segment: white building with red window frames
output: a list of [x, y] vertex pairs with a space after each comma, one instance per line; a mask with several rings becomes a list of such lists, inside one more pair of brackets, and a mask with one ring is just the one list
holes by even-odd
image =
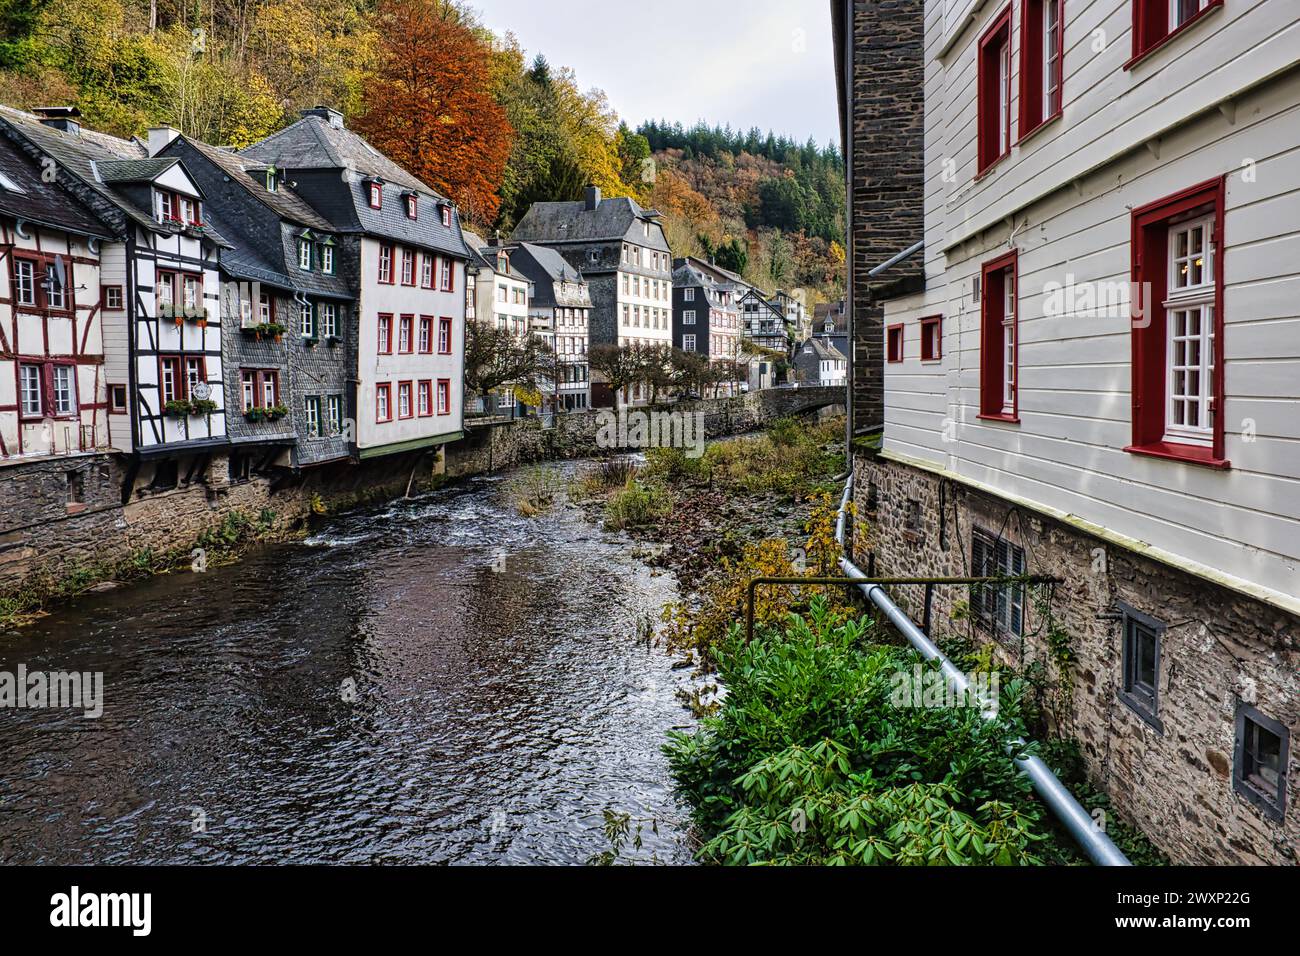
[[[1300, 834], [1296, 732], [1300, 730], [1300, 156], [1300, 5], [1259, 0], [927, 0], [912, 5], [925, 40], [914, 53], [924, 95], [924, 245], [854, 281], [897, 281], [883, 292], [883, 338], [855, 359], [855, 379], [883, 378], [883, 421], [855, 423], [860, 433], [883, 427], [881, 451], [859, 458], [858, 501], [872, 528], [859, 544], [886, 574], [1047, 573], [1061, 577], [1054, 611], [1070, 633], [1076, 664], [1056, 665], [1039, 638], [1044, 617], [1023, 592], [920, 595], [938, 622], [973, 620], [1014, 663], [1043, 657], [1059, 688], [1072, 680], [1073, 694], [1055, 715], [1076, 734], [1091, 775], [1109, 789], [1119, 811], [1180, 862], [1294, 862]], [[863, 45], [861, 9], [840, 33]], [[842, 88], [853, 89], [855, 68], [841, 48]], [[859, 121], [849, 140], [890, 135]], [[848, 99], [847, 122], [870, 110]], [[838, 16], [854, 16], [851, 2], [834, 4]]]
[[471, 255], [462, 236], [459, 215], [451, 201], [432, 190], [345, 127], [342, 116], [336, 110], [320, 107], [304, 111], [301, 120], [241, 152], [242, 157], [287, 171], [297, 194], [330, 223], [340, 238], [340, 266], [357, 292], [355, 407], [349, 409], [348, 421], [354, 422], [356, 456], [361, 459], [440, 446], [461, 437], [467, 265]]

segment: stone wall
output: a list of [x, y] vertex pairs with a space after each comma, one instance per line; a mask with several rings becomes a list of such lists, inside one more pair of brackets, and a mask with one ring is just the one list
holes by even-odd
[[[1035, 661], [1044, 663], [1058, 690], [1049, 696], [1050, 717], [1061, 734], [1078, 740], [1092, 780], [1110, 796], [1117, 811], [1136, 825], [1175, 862], [1185, 864], [1295, 864], [1300, 846], [1300, 812], [1295, 805], [1300, 777], [1300, 620], [1274, 607], [1092, 535], [1076, 527], [930, 472], [868, 454], [855, 457], [855, 493], [858, 515], [853, 543], [855, 562], [865, 570], [873, 559], [877, 574], [903, 576], [961, 576], [971, 574], [971, 533], [978, 527], [1024, 548], [1028, 573], [1057, 576], [1050, 612], [1068, 634], [1076, 664], [1069, 668], [1073, 692], [1061, 697], [1057, 658], [1045, 641], [1043, 608], [1027, 599], [1024, 638], [993, 637], [964, 616], [970, 590], [953, 586], [936, 586], [931, 603], [932, 634], [993, 641], [999, 659], [1019, 669]], [[1284, 822], [1273, 822], [1233, 789], [1235, 718], [1238, 703], [1247, 703], [1290, 729], [1289, 776], [1291, 791]], [[1159, 729], [1140, 717], [1121, 697], [1122, 627], [1114, 612], [1119, 601], [1165, 624], [1159, 668]], [[896, 599], [917, 622], [925, 620], [925, 587], [893, 588]]]
[[[525, 463], [588, 457], [618, 450], [601, 446], [599, 435], [602, 426], [615, 412], [605, 409], [556, 416], [554, 428], [544, 428], [537, 419], [526, 419], [469, 429], [466, 438], [447, 446], [446, 476], [453, 478], [495, 471]], [[777, 419], [817, 409], [842, 406], [846, 398], [845, 388], [816, 387], [795, 389], [767, 389], [733, 397], [676, 403], [650, 408], [631, 408], [627, 412], [665, 412], [703, 415], [704, 437], [708, 439], [754, 431]]]

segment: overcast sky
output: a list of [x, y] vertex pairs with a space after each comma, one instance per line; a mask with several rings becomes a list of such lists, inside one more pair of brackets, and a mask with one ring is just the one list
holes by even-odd
[[554, 66], [572, 66], [582, 88], [602, 87], [621, 117], [634, 127], [644, 120], [664, 118], [690, 125], [699, 119], [744, 130], [756, 126], [803, 141], [812, 136], [820, 143], [839, 142], [829, 5], [823, 0], [570, 0], [469, 0], [487, 26], [500, 35], [513, 32], [530, 57], [541, 51]]

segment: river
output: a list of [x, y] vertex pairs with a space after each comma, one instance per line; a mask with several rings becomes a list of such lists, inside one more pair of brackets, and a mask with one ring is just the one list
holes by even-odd
[[139, 585], [88, 596], [22, 630], [0, 635], [0, 670], [103, 672], [105, 712], [96, 720], [70, 710], [0, 710], [0, 861], [11, 863], [582, 863], [610, 846], [602, 832], [603, 810], [647, 821], [638, 862], [689, 863], [683, 810], [674, 797], [662, 745], [667, 730], [692, 724], [676, 694], [691, 678], [637, 633], [676, 594], [673, 579], [636, 559], [626, 539], [597, 529], [569, 504], [537, 519], [517, 515], [501, 478], [480, 478], [426, 495], [332, 518], [302, 542], [258, 548], [235, 565], [157, 577]]

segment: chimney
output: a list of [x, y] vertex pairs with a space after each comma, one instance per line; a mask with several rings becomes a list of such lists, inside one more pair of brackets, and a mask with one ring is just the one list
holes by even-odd
[[74, 106], [62, 106], [60, 107], [37, 107], [32, 110], [39, 117], [41, 124], [73, 134], [79, 135], [81, 127], [78, 120], [81, 115], [79, 109]]
[[148, 128], [146, 146], [149, 156], [155, 156], [178, 136], [180, 135], [179, 130], [167, 125]]
[[598, 207], [601, 202], [602, 196], [600, 187], [588, 186], [585, 190], [585, 209], [588, 211], [593, 211]]
[[300, 114], [304, 117], [314, 116], [326, 120], [330, 126], [341, 129], [345, 128], [343, 114], [339, 111], [323, 105], [319, 105], [312, 108], [302, 110]]

